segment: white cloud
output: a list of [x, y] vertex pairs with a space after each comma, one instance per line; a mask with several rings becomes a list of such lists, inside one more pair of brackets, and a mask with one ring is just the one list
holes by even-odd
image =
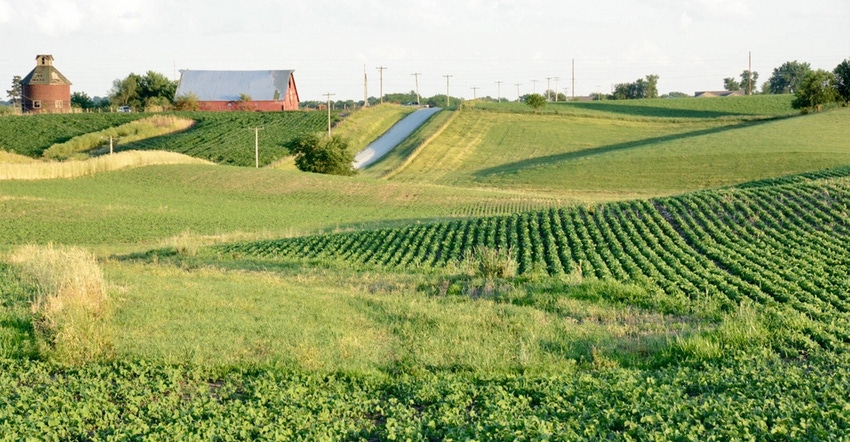
[[78, 6], [79, 1], [69, 0], [57, 0], [43, 1], [33, 1], [27, 5], [23, 19], [34, 25], [39, 31], [51, 36], [56, 36], [63, 35], [78, 30], [83, 24], [84, 15]]
[[12, 21], [12, 8], [4, 0], [0, 0], [0, 24], [6, 23]]
[[683, 12], [680, 17], [680, 21], [679, 19], [681, 29], [686, 29], [690, 28], [690, 27], [693, 22], [693, 18], [687, 12]]
[[751, 11], [746, 1], [742, 0], [698, 0], [698, 3], [702, 10], [716, 16], [729, 16], [746, 17], [751, 15]]

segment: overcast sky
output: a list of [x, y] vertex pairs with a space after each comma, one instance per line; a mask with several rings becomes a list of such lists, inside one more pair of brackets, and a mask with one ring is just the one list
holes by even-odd
[[241, 0], [0, 0], [0, 80], [2, 100], [14, 74], [24, 76], [34, 67], [36, 54], [54, 54], [56, 67], [73, 82], [72, 90], [95, 96], [106, 96], [115, 79], [152, 70], [177, 80], [180, 69], [264, 70], [269, 69], [294, 69], [301, 100], [323, 100], [323, 93], [335, 93], [334, 99], [363, 99], [365, 66], [370, 96], [379, 96], [379, 66], [385, 66], [383, 85], [384, 93], [413, 91], [417, 71], [422, 95], [446, 93], [446, 75], [450, 75], [450, 95], [472, 98], [476, 86], [478, 96], [497, 96], [501, 80], [501, 96], [516, 98], [518, 82], [520, 93], [543, 92], [549, 85], [562, 91], [571, 85], [571, 60], [575, 60], [575, 95], [610, 91], [612, 84], [634, 81], [648, 74], [658, 74], [660, 93], [723, 89], [723, 77], [738, 76], [746, 68], [751, 50], [754, 70], [760, 73], [759, 86], [783, 61], [796, 60], [829, 70], [850, 56], [850, 1], [846, 0], [617, 0], [580, 1], [558, 0]]

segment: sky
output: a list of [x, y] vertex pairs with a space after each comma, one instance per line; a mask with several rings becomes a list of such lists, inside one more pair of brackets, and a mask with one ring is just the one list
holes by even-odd
[[0, 0], [0, 76], [2, 100], [15, 75], [25, 76], [34, 68], [37, 54], [53, 54], [55, 66], [73, 83], [72, 89], [93, 96], [107, 96], [115, 79], [153, 70], [179, 80], [179, 70], [263, 70], [294, 69], [300, 100], [325, 100], [324, 94], [331, 93], [334, 100], [363, 100], [365, 82], [370, 97], [386, 93], [413, 91], [417, 80], [423, 97], [446, 93], [467, 98], [486, 96], [516, 98], [518, 94], [542, 93], [548, 88], [576, 96], [610, 92], [614, 84], [632, 82], [649, 74], [659, 75], [659, 93], [722, 90], [724, 77], [738, 77], [748, 66], [748, 55], [752, 53], [752, 68], [759, 73], [759, 87], [781, 63], [794, 60], [811, 63], [812, 68], [831, 70], [850, 55], [850, 0], [599, 0], [595, 1], [549, 0], [180, 0]]

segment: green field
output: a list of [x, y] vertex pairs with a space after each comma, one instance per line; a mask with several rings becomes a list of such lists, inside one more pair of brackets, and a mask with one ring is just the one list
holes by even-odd
[[390, 179], [407, 182], [431, 182], [466, 187], [507, 189], [593, 199], [616, 199], [674, 194], [729, 185], [781, 175], [809, 172], [847, 164], [850, 160], [846, 142], [850, 134], [845, 123], [848, 117], [848, 110], [802, 117], [758, 120], [698, 119], [688, 122], [677, 120], [615, 120], [547, 114], [541, 115], [474, 110], [461, 112], [444, 134], [421, 151], [413, 161]]
[[[516, 104], [475, 104], [440, 113], [387, 158], [355, 177], [333, 177], [264, 168], [205, 165], [150, 166], [70, 179], [0, 182], [0, 440], [206, 439], [361, 440], [844, 440], [850, 432], [850, 246], [850, 152], [847, 109], [792, 117], [788, 96], [723, 99], [550, 104], [539, 114]], [[283, 127], [284, 119], [296, 125], [286, 136], [321, 123], [318, 112], [282, 117], [259, 114], [217, 115], [185, 132], [148, 140], [145, 148], [166, 149], [169, 144], [224, 163], [252, 165], [252, 152], [234, 149], [226, 132], [246, 123]], [[391, 108], [350, 116], [338, 127], [367, 140], [400, 115]], [[61, 265], [44, 257], [64, 254], [81, 257]]]

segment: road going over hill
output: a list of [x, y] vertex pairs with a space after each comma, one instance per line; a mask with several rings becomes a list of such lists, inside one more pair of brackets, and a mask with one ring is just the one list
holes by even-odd
[[355, 169], [362, 169], [373, 163], [389, 152], [410, 135], [434, 114], [442, 109], [440, 108], [423, 108], [413, 112], [398, 122], [380, 137], [369, 145], [363, 150], [355, 155], [355, 159], [353, 164]]

